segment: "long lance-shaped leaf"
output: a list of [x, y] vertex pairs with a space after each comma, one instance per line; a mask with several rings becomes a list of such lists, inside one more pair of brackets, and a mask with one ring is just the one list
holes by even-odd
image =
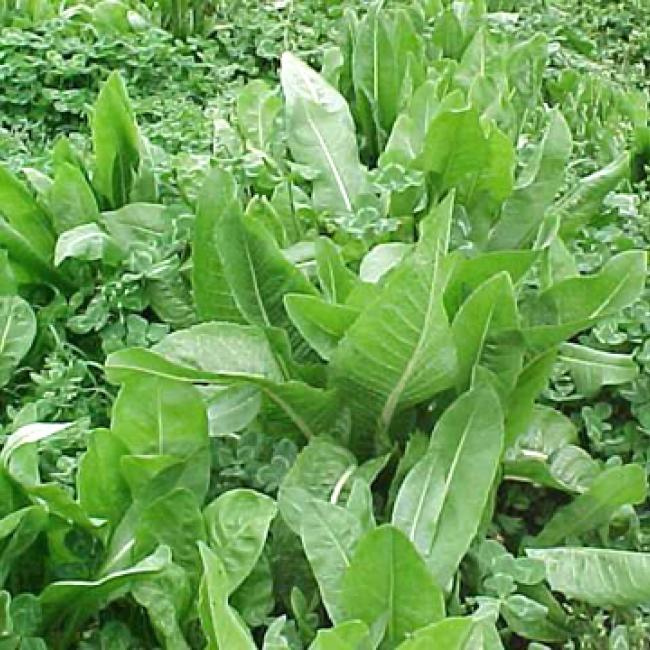
[[440, 586], [448, 584], [477, 532], [500, 459], [503, 443], [503, 418], [498, 397], [488, 386], [481, 386], [464, 394], [452, 404], [439, 420], [433, 432], [429, 451], [414, 467], [407, 476], [398, 494], [392, 520], [409, 538], [427, 560], [427, 564]]
[[219, 220], [229, 212], [242, 212], [235, 182], [229, 173], [218, 169], [212, 171], [206, 178], [198, 200], [198, 206], [194, 231], [192, 263], [192, 279], [194, 298], [198, 315], [201, 320], [218, 320], [236, 322], [243, 320], [233, 298], [219, 257], [217, 240]]
[[545, 562], [547, 580], [554, 591], [559, 591], [568, 597], [602, 607], [631, 607], [650, 603], [650, 554], [605, 549], [578, 547], [564, 547], [545, 549], [527, 549], [527, 555]]
[[359, 161], [353, 120], [344, 98], [312, 69], [290, 53], [282, 55], [281, 82], [286, 101], [287, 131], [289, 135], [289, 144], [293, 157], [297, 162], [308, 165], [319, 172], [313, 183], [313, 199], [316, 209], [334, 212], [352, 212], [358, 197], [366, 185], [365, 171]]

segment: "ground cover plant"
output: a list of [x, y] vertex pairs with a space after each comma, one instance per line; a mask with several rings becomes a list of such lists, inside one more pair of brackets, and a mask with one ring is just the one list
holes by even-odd
[[[202, 161], [183, 181], [178, 163], [152, 142], [129, 97], [131, 86], [117, 70], [99, 85], [86, 138], [64, 137], [52, 145], [45, 162], [20, 173], [0, 168], [0, 375], [5, 435], [0, 456], [0, 643], [9, 648], [140, 648], [297, 649], [643, 648], [648, 636], [650, 568], [647, 521], [646, 254], [645, 193], [647, 111], [642, 94], [604, 76], [598, 90], [580, 68], [571, 79], [533, 14], [513, 29], [511, 6], [422, 1], [382, 2], [342, 14], [337, 34], [321, 54], [284, 52], [276, 74], [247, 75], [223, 102]], [[282, 3], [271, 38], [275, 61], [297, 5]], [[257, 3], [248, 16], [223, 10], [231, 28], [272, 24]], [[175, 32], [154, 6], [146, 17]]]

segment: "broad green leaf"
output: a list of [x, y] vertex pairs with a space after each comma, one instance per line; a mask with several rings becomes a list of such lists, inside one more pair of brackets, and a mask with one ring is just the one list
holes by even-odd
[[[502, 410], [497, 396], [489, 387], [479, 386], [464, 394], [449, 407], [437, 423], [433, 431], [428, 454], [422, 462], [433, 462], [440, 468], [432, 471], [433, 476], [443, 474], [444, 482], [440, 493], [431, 492], [429, 496], [441, 502], [432, 538], [428, 539], [425, 554], [429, 570], [440, 585], [445, 586], [449, 583], [478, 530], [500, 462], [504, 436]], [[430, 506], [415, 511], [424, 518]], [[426, 530], [424, 519], [421, 526]]]
[[207, 418], [204, 405], [200, 395], [193, 386], [163, 378], [140, 377], [137, 381], [129, 382], [123, 386], [118, 395], [113, 408], [111, 431], [126, 447], [131, 454], [168, 454], [184, 458], [202, 448], [207, 448], [208, 440]]
[[425, 557], [430, 553], [436, 527], [444, 502], [445, 480], [444, 467], [438, 462], [430, 451], [424, 455], [407, 474], [397, 495], [392, 516], [392, 524], [404, 532], [421, 554]]
[[610, 353], [575, 344], [567, 343], [561, 346], [558, 359], [568, 367], [574, 382], [577, 392], [586, 397], [591, 397], [606, 385], [616, 385], [633, 381], [638, 376], [638, 368], [631, 355]]
[[630, 175], [630, 154], [625, 152], [613, 160], [610, 164], [585, 178], [581, 179], [571, 191], [558, 202], [554, 207], [563, 214], [560, 231], [563, 237], [573, 234], [586, 225], [599, 214], [604, 200], [609, 193], [615, 190], [620, 183]]
[[640, 295], [645, 283], [647, 264], [645, 251], [631, 251], [621, 253], [611, 258], [597, 274], [565, 279], [540, 294], [530, 319], [529, 325], [524, 331], [524, 335], [529, 345], [543, 349], [569, 338], [599, 319], [617, 313], [634, 302]]
[[627, 504], [638, 505], [645, 500], [647, 493], [647, 484], [645, 472], [639, 465], [631, 464], [607, 469], [595, 479], [587, 491], [579, 496], [571, 503], [559, 509], [534, 540], [535, 546], [554, 546], [566, 538], [580, 535], [607, 524], [618, 509]]
[[69, 632], [103, 606], [127, 592], [137, 583], [161, 572], [171, 561], [170, 549], [160, 546], [154, 553], [132, 567], [112, 573], [94, 581], [75, 580], [52, 582], [43, 591], [39, 597], [43, 610], [46, 624], [52, 624], [58, 621], [63, 622], [65, 629]]
[[453, 202], [453, 197], [434, 209], [436, 232], [426, 239], [433, 241], [419, 248], [394, 270], [377, 299], [366, 308], [347, 331], [332, 359], [332, 384], [338, 387], [351, 408], [358, 429], [367, 435], [375, 433], [377, 443], [387, 446], [389, 428], [394, 416], [401, 410], [427, 400], [454, 382], [456, 369], [456, 352], [442, 301], [441, 284], [441, 265], [447, 242]]
[[30, 237], [23, 234], [8, 221], [0, 216], [0, 244], [7, 250], [10, 262], [21, 272], [20, 283], [37, 280], [49, 283], [67, 292], [71, 292], [73, 287], [69, 280], [55, 269], [50, 260], [51, 254], [51, 247], [45, 255], [41, 254], [35, 247], [34, 241]]
[[45, 505], [38, 504], [24, 507], [15, 511], [0, 519], [0, 539], [3, 543], [0, 553], [0, 587], [4, 585], [10, 573], [18, 564], [23, 556], [46, 528], [49, 522], [49, 514]]
[[108, 266], [117, 266], [125, 254], [121, 247], [105, 232], [95, 222], [77, 226], [61, 234], [57, 241], [54, 254], [54, 265], [58, 266], [69, 257], [88, 261], [100, 260]]
[[252, 629], [267, 623], [269, 617], [273, 612], [276, 602], [274, 590], [274, 579], [270, 562], [267, 556], [263, 553], [251, 572], [237, 590], [232, 594], [231, 601], [232, 606], [238, 611], [244, 620]]
[[190, 369], [215, 374], [252, 375], [266, 378], [273, 381], [281, 381], [283, 377], [282, 370], [265, 334], [262, 330], [256, 327], [223, 322], [212, 322], [198, 325], [170, 334], [154, 346], [153, 350], [171, 362]]
[[286, 118], [290, 149], [295, 161], [315, 169], [319, 174], [313, 182], [313, 202], [316, 210], [336, 213], [352, 213], [359, 198], [366, 188], [366, 172], [360, 163], [357, 149], [354, 123], [345, 99], [329, 84], [308, 66], [287, 51], [282, 57], [281, 68], [281, 83], [286, 102]]
[[489, 246], [490, 250], [520, 249], [525, 247], [532, 242], [547, 210], [561, 186], [564, 179], [565, 168], [571, 153], [572, 143], [570, 130], [562, 114], [556, 109], [551, 114], [546, 132], [531, 159], [520, 173], [517, 179], [513, 195], [507, 200], [503, 207], [501, 217], [490, 237]]
[[350, 565], [354, 549], [362, 535], [362, 528], [358, 519], [346, 509], [328, 502], [313, 499], [307, 506], [302, 514], [301, 534], [302, 544], [319, 586], [322, 601], [330, 619], [335, 625], [346, 620], [346, 612], [342, 602], [343, 576]]
[[315, 242], [315, 255], [317, 267], [317, 275], [322, 290], [326, 298], [333, 303], [344, 303], [352, 291], [359, 283], [358, 277], [347, 268], [335, 244], [329, 238], [321, 237]]
[[576, 547], [542, 549], [526, 549], [527, 556], [545, 562], [547, 580], [552, 590], [563, 593], [566, 597], [585, 602], [598, 607], [631, 607], [647, 604], [650, 600], [650, 554], [607, 549]]
[[368, 626], [361, 621], [347, 621], [336, 626], [330, 629], [323, 629], [319, 630], [313, 642], [309, 647], [309, 650], [370, 650], [371, 644]]
[[35, 314], [27, 302], [18, 296], [1, 296], [0, 301], [0, 387], [5, 386], [11, 379], [13, 372], [30, 349], [36, 336], [37, 326]]
[[457, 618], [451, 617], [418, 630], [407, 640], [398, 646], [398, 650], [471, 650], [470, 639], [476, 621], [470, 618]]
[[35, 255], [44, 260], [48, 260], [51, 255], [54, 245], [54, 234], [49, 216], [23, 183], [6, 168], [0, 164], [0, 216], [4, 217], [9, 225], [21, 238], [28, 242]]
[[380, 648], [393, 648], [409, 634], [444, 617], [444, 602], [442, 592], [433, 580], [423, 560], [402, 532], [390, 525], [384, 525], [365, 534], [356, 547], [351, 563], [344, 576], [342, 601], [349, 618], [362, 620], [371, 628], [384, 618], [386, 627], [384, 641]]
[[77, 475], [77, 493], [79, 502], [84, 511], [90, 516], [108, 520], [114, 528], [128, 507], [130, 500], [129, 490], [120, 470], [120, 460], [127, 452], [127, 448], [113, 433], [106, 429], [96, 429], [89, 438], [87, 449], [80, 460]]
[[206, 531], [197, 496], [186, 488], [177, 488], [155, 500], [140, 511], [134, 534], [135, 541], [134, 552], [136, 558], [151, 552], [157, 547], [166, 546], [171, 550], [173, 561], [191, 573], [197, 572], [200, 565], [199, 557], [196, 545], [198, 541], [206, 541]]
[[241, 321], [242, 317], [235, 303], [222, 266], [218, 252], [219, 220], [230, 211], [241, 215], [241, 207], [236, 185], [231, 175], [220, 169], [214, 169], [207, 175], [199, 195], [194, 230], [192, 249], [192, 282], [194, 299], [198, 316], [202, 320], [216, 320], [237, 322]]
[[319, 297], [301, 294], [287, 294], [284, 298], [285, 308], [290, 319], [307, 343], [325, 360], [330, 360], [340, 340], [359, 315], [358, 310], [342, 305], [326, 302]]
[[[264, 399], [264, 403], [261, 416], [269, 430], [279, 435], [286, 435], [298, 436], [300, 440], [309, 440], [321, 434], [335, 436], [339, 433], [337, 423], [341, 416], [341, 400], [337, 390], [323, 390], [299, 381], [291, 381], [283, 383], [274, 383], [262, 380], [250, 380], [260, 387]], [[342, 429], [341, 434], [346, 433]]]
[[547, 386], [556, 361], [557, 354], [555, 348], [532, 359], [521, 371], [514, 387], [508, 398], [505, 413], [506, 420], [505, 425], [505, 445], [508, 449], [529, 427], [531, 420], [534, 416], [534, 404], [541, 393]]
[[412, 251], [413, 245], [402, 242], [388, 242], [390, 243], [379, 244], [370, 250], [364, 257], [361, 262], [359, 272], [359, 276], [362, 281], [372, 283], [377, 283], [392, 269], [399, 265], [408, 253]]
[[489, 197], [496, 205], [509, 195], [512, 187], [512, 169], [514, 165], [514, 156], [509, 139], [492, 124], [487, 130], [482, 124], [476, 108], [465, 108], [441, 112], [433, 118], [427, 129], [423, 149], [415, 161], [416, 168], [432, 174], [436, 189], [440, 192], [456, 188], [459, 202], [467, 205], [471, 210], [476, 203], [485, 202]]
[[315, 289], [296, 266], [287, 260], [268, 231], [260, 224], [254, 221], [244, 219], [237, 211], [227, 211], [217, 223], [216, 244], [225, 275], [238, 308], [249, 323], [265, 327], [274, 326], [291, 330], [291, 322], [286, 314], [283, 302], [284, 295], [289, 293], [316, 294]]
[[177, 650], [189, 650], [189, 646], [181, 630], [181, 621], [187, 610], [192, 598], [191, 588], [187, 574], [181, 567], [171, 563], [156, 576], [133, 585], [132, 594], [138, 604], [146, 609], [150, 620], [159, 641], [165, 647]]
[[538, 251], [500, 251], [483, 253], [475, 257], [461, 260], [454, 269], [445, 290], [445, 306], [450, 317], [456, 314], [461, 305], [471, 293], [487, 280], [501, 272], [505, 271], [509, 275], [513, 285], [517, 285], [525, 276], [539, 256]]
[[124, 83], [118, 72], [113, 72], [103, 86], [95, 104], [91, 122], [93, 146], [95, 158], [95, 169], [93, 177], [93, 186], [106, 203], [106, 207], [116, 209], [128, 203], [135, 183], [140, 163], [140, 148], [139, 135]]
[[122, 249], [130, 251], [139, 248], [149, 252], [153, 243], [159, 241], [173, 232], [173, 224], [172, 213], [165, 205], [141, 202], [134, 202], [109, 212], [103, 212], [100, 216], [100, 223]]
[[245, 140], [253, 147], [263, 151], [267, 150], [275, 131], [275, 125], [279, 114], [282, 109], [282, 101], [278, 96], [263, 80], [252, 80], [238, 93], [236, 106], [238, 126]]
[[270, 526], [277, 513], [277, 506], [271, 498], [248, 489], [235, 489], [224, 493], [205, 508], [204, 515], [208, 533], [208, 543], [221, 561], [228, 577], [228, 594], [234, 592], [251, 572], [258, 561], [263, 549]]
[[[358, 467], [356, 458], [348, 449], [325, 438], [314, 438], [302, 450], [281, 484], [278, 496], [278, 504], [283, 518], [287, 524], [298, 536], [301, 532], [304, 513], [310, 505], [312, 499], [330, 501], [335, 490], [340, 495], [347, 484], [351, 481]], [[290, 490], [301, 490], [305, 495], [289, 494]], [[307, 498], [296, 500], [296, 496]]]
[[27, 445], [32, 445], [39, 442], [64, 430], [71, 425], [68, 423], [45, 423], [35, 422], [21, 427], [9, 435], [5, 441], [0, 454], [0, 460], [7, 469], [11, 470], [11, 461], [14, 454], [23, 447]]
[[[595, 473], [583, 475], [592, 477], [601, 471], [582, 448], [572, 446], [577, 440], [577, 429], [570, 419], [551, 408], [536, 405], [531, 416], [528, 420], [527, 428], [506, 451], [504, 460], [505, 478], [525, 479], [544, 486], [571, 492], [581, 492], [586, 488], [582, 471], [575, 471], [578, 466], [586, 464], [593, 469]], [[572, 455], [577, 464], [565, 461]], [[562, 468], [562, 472], [558, 472], [558, 468]], [[568, 467], [574, 467], [568, 472]]]
[[219, 389], [210, 397], [207, 406], [210, 435], [215, 436], [241, 431], [257, 417], [262, 404], [262, 396], [259, 388], [253, 385], [237, 384]]
[[99, 221], [99, 209], [93, 192], [84, 174], [77, 165], [68, 162], [64, 162], [56, 166], [54, 181], [47, 194], [48, 205], [52, 213], [54, 228], [59, 234], [77, 227]]
[[206, 650], [222, 650], [226, 649], [241, 650], [256, 650], [256, 646], [248, 629], [236, 612], [228, 603], [229, 587], [229, 579], [225, 568], [219, 557], [204, 544], [199, 541], [199, 549], [203, 564], [204, 573], [199, 593], [198, 609], [202, 627], [208, 642]]
[[458, 368], [457, 389], [461, 391], [469, 386], [474, 369], [479, 363], [490, 332], [507, 329], [516, 329], [518, 325], [518, 314], [515, 294], [509, 274], [502, 271], [479, 286], [461, 306], [452, 323], [451, 327], [458, 356]]

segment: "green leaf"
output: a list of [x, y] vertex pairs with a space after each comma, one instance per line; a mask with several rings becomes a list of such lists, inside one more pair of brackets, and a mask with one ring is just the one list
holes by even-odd
[[518, 315], [516, 299], [513, 286], [508, 274], [502, 271], [481, 284], [461, 306], [454, 319], [451, 327], [458, 355], [458, 376], [456, 384], [459, 392], [468, 387], [471, 381], [474, 370], [479, 363], [491, 331], [518, 328]]
[[471, 650], [470, 638], [476, 623], [472, 618], [455, 618], [451, 617], [416, 631], [411, 638], [399, 645], [398, 650], [428, 650], [432, 648], [438, 648], [446, 650]]
[[333, 385], [338, 387], [351, 408], [358, 429], [367, 434], [376, 434], [376, 443], [388, 445], [388, 430], [395, 415], [401, 410], [425, 401], [452, 384], [456, 374], [456, 352], [443, 305], [440, 288], [442, 259], [446, 249], [453, 201], [452, 197], [434, 209], [436, 231], [430, 252], [424, 245], [402, 262], [391, 274], [377, 300], [369, 305], [347, 331], [332, 359], [331, 368]]
[[[351, 481], [358, 467], [356, 459], [348, 449], [323, 438], [314, 438], [302, 450], [281, 484], [278, 496], [278, 502], [282, 517], [294, 533], [300, 534], [305, 511], [310, 507], [312, 498], [329, 502], [335, 490], [340, 495], [346, 484]], [[297, 489], [304, 493], [303, 495], [290, 494], [290, 491]], [[306, 495], [306, 499], [294, 498]]]
[[412, 250], [413, 246], [410, 244], [402, 242], [390, 242], [379, 244], [371, 249], [363, 258], [360, 265], [359, 276], [362, 281], [372, 283], [377, 283], [392, 269], [399, 265], [408, 253]]
[[188, 457], [198, 450], [207, 448], [208, 440], [207, 418], [204, 405], [200, 395], [193, 386], [163, 378], [140, 377], [137, 381], [126, 383], [120, 391], [114, 404], [111, 431], [125, 446], [131, 454], [144, 454], [173, 455], [182, 458]]
[[192, 279], [193, 293], [198, 316], [202, 320], [215, 320], [240, 322], [242, 317], [234, 301], [218, 252], [219, 221], [229, 212], [241, 213], [241, 207], [236, 184], [231, 174], [217, 168], [210, 171], [205, 180], [198, 199], [192, 247]]
[[276, 603], [274, 589], [274, 578], [269, 560], [263, 552], [254, 568], [241, 585], [232, 595], [231, 601], [244, 620], [252, 629], [265, 624], [272, 613]]
[[100, 212], [94, 194], [84, 174], [77, 165], [68, 162], [64, 162], [56, 166], [54, 181], [47, 194], [48, 205], [52, 213], [55, 231], [59, 234], [77, 227], [99, 221]]
[[423, 560], [403, 533], [393, 526], [385, 525], [366, 533], [358, 544], [350, 566], [344, 575], [342, 600], [349, 618], [364, 621], [370, 628], [385, 621], [385, 637], [381, 648], [393, 648], [409, 634], [444, 617], [444, 603], [442, 591], [434, 582]]
[[554, 546], [566, 538], [577, 536], [607, 524], [618, 509], [627, 504], [637, 505], [643, 502], [647, 495], [647, 484], [645, 471], [639, 465], [630, 464], [622, 466], [608, 468], [595, 479], [587, 491], [579, 496], [571, 503], [559, 509], [534, 540], [535, 546]]
[[236, 108], [239, 128], [249, 145], [263, 151], [267, 151], [274, 134], [277, 119], [282, 107], [282, 102], [278, 95], [263, 80], [252, 80], [239, 93], [237, 97]]
[[520, 173], [517, 179], [513, 195], [504, 204], [500, 220], [491, 234], [488, 246], [492, 250], [500, 250], [524, 248], [531, 243], [541, 225], [545, 213], [563, 183], [565, 170], [572, 148], [571, 132], [563, 116], [557, 109], [551, 113], [548, 127], [534, 154]]
[[372, 647], [369, 634], [368, 626], [361, 621], [347, 621], [336, 626], [330, 629], [318, 631], [315, 639], [309, 647], [309, 650], [368, 650]]
[[556, 203], [555, 208], [562, 213], [560, 232], [563, 237], [574, 234], [600, 213], [603, 202], [608, 194], [616, 189], [619, 184], [630, 176], [630, 155], [626, 151], [613, 160], [610, 164], [585, 178], [581, 179], [569, 193]]
[[281, 68], [281, 83], [286, 102], [286, 117], [289, 146], [295, 161], [315, 169], [319, 173], [313, 182], [313, 202], [316, 210], [337, 213], [352, 213], [359, 198], [366, 188], [366, 171], [359, 162], [354, 123], [345, 99], [329, 84], [308, 66], [287, 51], [282, 57]]
[[646, 252], [633, 250], [621, 253], [611, 258], [597, 274], [565, 279], [540, 294], [530, 319], [530, 325], [523, 331], [528, 344], [536, 348], [543, 349], [569, 338], [599, 319], [617, 313], [634, 302], [640, 295], [644, 286], [647, 268]]
[[202, 627], [208, 641], [207, 650], [223, 650], [232, 648], [234, 650], [256, 650], [256, 646], [248, 629], [236, 612], [228, 603], [229, 587], [229, 579], [225, 568], [219, 557], [204, 544], [199, 541], [199, 549], [203, 564], [204, 573], [199, 593], [198, 609]]
[[131, 193], [135, 183], [140, 164], [140, 149], [139, 134], [123, 80], [118, 72], [113, 72], [103, 86], [95, 104], [91, 122], [93, 146], [95, 157], [95, 169], [93, 177], [93, 184], [99, 195], [107, 202], [107, 207], [115, 209], [121, 207], [129, 202]]
[[196, 545], [198, 541], [206, 541], [206, 531], [197, 496], [186, 488], [176, 488], [145, 506], [139, 513], [134, 533], [135, 542], [134, 553], [137, 558], [160, 546], [165, 546], [171, 549], [173, 561], [192, 574], [199, 570], [200, 562]]
[[80, 460], [77, 475], [77, 492], [79, 502], [82, 508], [89, 516], [108, 520], [113, 527], [117, 525], [130, 503], [130, 493], [120, 468], [120, 460], [127, 452], [127, 447], [110, 431], [106, 429], [96, 429], [89, 438], [87, 449]]
[[319, 297], [300, 294], [287, 294], [284, 298], [284, 302], [287, 313], [295, 326], [307, 343], [325, 360], [330, 360], [340, 340], [359, 315], [358, 310], [342, 305], [326, 302]]
[[0, 519], [0, 538], [3, 542], [0, 554], [0, 586], [4, 586], [12, 570], [17, 567], [22, 556], [32, 546], [39, 536], [46, 528], [49, 522], [49, 513], [44, 505], [39, 504], [25, 507], [15, 511]]
[[501, 272], [507, 272], [513, 285], [518, 285], [535, 262], [539, 255], [538, 251], [500, 251], [483, 253], [475, 257], [461, 260], [454, 268], [445, 290], [445, 306], [450, 317], [456, 314], [461, 305], [471, 293], [487, 280]]
[[330, 619], [335, 625], [346, 620], [346, 612], [342, 602], [343, 576], [350, 565], [353, 551], [362, 534], [362, 528], [358, 519], [346, 509], [325, 501], [313, 499], [305, 509], [302, 515], [301, 536], [303, 546], [319, 586], [322, 601]]
[[574, 344], [567, 343], [562, 345], [557, 359], [568, 367], [574, 382], [577, 392], [586, 397], [591, 397], [599, 391], [604, 385], [617, 385], [633, 381], [638, 376], [638, 367], [635, 362], [632, 355], [615, 354]]
[[37, 324], [33, 310], [27, 302], [18, 296], [0, 296], [0, 387], [4, 386], [11, 380], [13, 372], [30, 349], [36, 336]]
[[505, 447], [509, 447], [527, 430], [534, 415], [534, 406], [538, 397], [547, 386], [556, 361], [557, 354], [555, 348], [534, 358], [523, 368], [518, 377], [514, 388], [508, 397], [507, 406], [505, 410], [506, 422]]
[[544, 549], [526, 549], [527, 555], [545, 563], [547, 579], [552, 590], [563, 593], [566, 597], [585, 602], [598, 607], [632, 607], [647, 604], [650, 600], [650, 554], [597, 548], [564, 547]]
[[207, 406], [210, 435], [215, 436], [241, 431], [255, 419], [259, 413], [262, 403], [262, 397], [260, 389], [254, 385], [236, 384], [231, 386], [220, 388], [209, 399]]
[[117, 266], [125, 254], [121, 247], [95, 223], [85, 224], [66, 231], [58, 238], [54, 254], [54, 265], [58, 266], [69, 257], [88, 261], [100, 260], [109, 266]]
[[240, 586], [256, 565], [262, 552], [270, 526], [277, 513], [277, 506], [271, 498], [248, 489], [235, 489], [224, 493], [205, 508], [204, 516], [208, 532], [208, 543], [220, 558], [228, 578], [228, 594], [232, 593]]
[[132, 590], [133, 596], [140, 606], [145, 608], [158, 639], [165, 647], [177, 650], [189, 650], [189, 646], [181, 630], [181, 621], [187, 610], [192, 597], [191, 589], [186, 572], [178, 566], [171, 564], [156, 576], [134, 585]]
[[198, 325], [169, 334], [153, 347], [154, 351], [172, 363], [198, 371], [215, 374], [249, 375], [263, 377], [273, 381], [281, 381], [283, 377], [282, 370], [265, 334], [262, 330], [256, 327], [223, 322], [212, 322]]
[[347, 268], [335, 244], [329, 238], [321, 237], [315, 243], [315, 255], [317, 267], [317, 275], [322, 290], [326, 298], [333, 303], [344, 303], [353, 289], [360, 283], [357, 276]]
[[0, 214], [20, 238], [28, 242], [30, 247], [39, 258], [46, 260], [50, 258], [54, 245], [54, 234], [49, 216], [39, 204], [23, 183], [6, 168], [0, 164]]
[[171, 213], [165, 205], [141, 202], [134, 202], [109, 212], [103, 212], [100, 217], [100, 223], [122, 249], [130, 251], [139, 248], [149, 252], [153, 243], [160, 241], [172, 231], [173, 223]]
[[216, 242], [224, 272], [238, 309], [251, 324], [267, 327], [274, 326], [292, 330], [292, 325], [285, 311], [283, 300], [284, 295], [290, 293], [311, 294], [315, 295], [316, 291], [299, 269], [286, 259], [273, 238], [261, 224], [243, 218], [237, 210], [231, 210], [224, 214], [217, 223]]
[[69, 633], [96, 611], [133, 588], [136, 583], [157, 574], [170, 564], [171, 558], [170, 549], [160, 546], [154, 553], [132, 567], [112, 573], [93, 581], [74, 580], [54, 582], [47, 585], [38, 598], [43, 608], [45, 624], [49, 626], [58, 621], [63, 622], [65, 630]]
[[[416, 533], [420, 528], [424, 534], [420, 539], [428, 567], [439, 584], [445, 586], [449, 583], [478, 530], [499, 465], [503, 444], [503, 417], [498, 397], [489, 387], [480, 386], [460, 396], [444, 413], [437, 423], [431, 437], [429, 452], [420, 463], [434, 463], [437, 467], [431, 471], [431, 476], [445, 476], [441, 492], [430, 491], [427, 495], [431, 500], [440, 500], [441, 506], [423, 503], [421, 508], [415, 507], [414, 514], [423, 520], [413, 527]], [[426, 520], [427, 512], [439, 512], [432, 527]], [[411, 499], [418, 500], [417, 492], [411, 487]], [[431, 539], [431, 527], [435, 531]]]

